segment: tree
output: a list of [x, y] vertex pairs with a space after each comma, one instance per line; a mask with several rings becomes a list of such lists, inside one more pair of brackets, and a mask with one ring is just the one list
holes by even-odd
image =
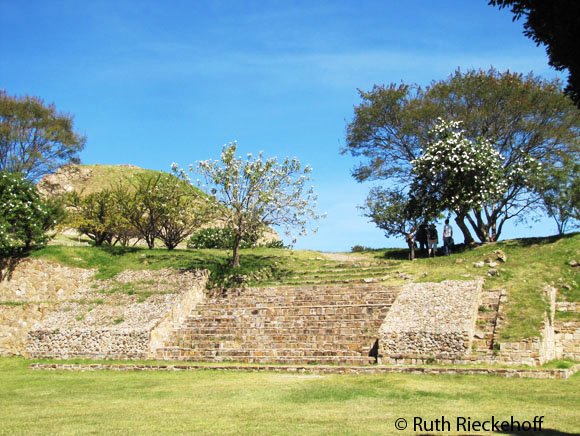
[[116, 235], [124, 234], [126, 226], [122, 221], [115, 197], [110, 189], [105, 189], [83, 196], [73, 191], [69, 198], [69, 206], [71, 209], [68, 219], [68, 225], [74, 228], [94, 241], [95, 246], [101, 246], [105, 243], [113, 245], [121, 238]]
[[126, 183], [120, 183], [115, 192], [115, 198], [120, 209], [123, 218], [135, 229], [142, 239], [144, 239], [149, 249], [155, 248], [155, 240], [158, 236], [157, 222], [160, 211], [160, 206], [156, 191], [158, 183], [162, 176], [161, 174], [151, 176], [147, 174], [143, 175], [135, 175], [134, 177]]
[[215, 204], [206, 196], [183, 179], [173, 175], [167, 175], [160, 178], [156, 185], [156, 191], [157, 201], [160, 207], [157, 216], [157, 235], [164, 243], [168, 250], [172, 250], [202, 225], [208, 222], [216, 211]]
[[556, 222], [559, 235], [565, 234], [567, 230], [577, 228], [580, 222], [580, 164], [569, 159], [559, 167], [553, 168], [547, 172], [540, 187], [540, 194], [546, 214]]
[[[385, 180], [396, 191], [408, 191], [414, 161], [420, 157], [430, 140], [429, 132], [438, 118], [462, 121], [463, 136], [474, 143], [485, 137], [502, 157], [502, 167], [506, 178], [533, 158], [545, 168], [554, 167], [567, 156], [577, 156], [579, 143], [580, 115], [576, 107], [563, 95], [558, 81], [547, 81], [530, 74], [526, 76], [509, 72], [502, 73], [492, 69], [486, 71], [474, 70], [464, 73], [458, 70], [446, 80], [435, 82], [425, 88], [415, 85], [375, 86], [370, 92], [360, 91], [362, 103], [355, 108], [354, 120], [347, 126], [346, 147], [341, 151], [363, 159], [353, 172], [356, 181]], [[523, 218], [540, 204], [534, 180], [514, 179], [507, 192], [491, 213], [497, 215], [497, 220]], [[475, 241], [467, 225], [468, 217], [459, 215], [454, 218], [462, 232], [466, 243]], [[470, 217], [477, 223], [477, 217]]]
[[[371, 189], [364, 205], [360, 208], [364, 211], [364, 215], [369, 218], [376, 226], [384, 231], [386, 237], [397, 236], [403, 236], [407, 239], [411, 232], [418, 228], [421, 215], [414, 202], [410, 200], [406, 193], [392, 189], [386, 189], [379, 187], [375, 187]], [[413, 260], [415, 256], [415, 249], [414, 244], [410, 246], [410, 259]]]
[[54, 206], [48, 205], [41, 200], [34, 185], [29, 181], [16, 174], [0, 171], [0, 281], [10, 277], [13, 269], [19, 260], [25, 256], [34, 248], [43, 246], [49, 238], [47, 233], [56, 223]]
[[41, 99], [33, 97], [13, 97], [0, 90], [0, 170], [19, 174], [33, 181], [67, 163], [78, 163], [78, 153], [83, 149], [86, 139], [73, 131], [73, 117], [57, 112], [55, 105], [46, 105]]
[[413, 161], [412, 178], [410, 193], [412, 200], [419, 206], [428, 219], [446, 211], [454, 212], [456, 216], [466, 218], [481, 241], [495, 241], [499, 238], [504, 224], [512, 216], [502, 212], [505, 198], [509, 196], [510, 190], [515, 186], [529, 185], [532, 176], [540, 170], [534, 158], [529, 157], [519, 165], [511, 165], [508, 170], [504, 168], [502, 156], [488, 141], [482, 138], [472, 141], [465, 137], [459, 122], [446, 122], [440, 118], [430, 132], [430, 140], [421, 156]]
[[174, 175], [162, 173], [152, 175], [148, 174], [137, 175], [118, 186], [115, 192], [115, 200], [120, 209], [120, 215], [134, 228], [141, 238], [145, 240], [150, 250], [154, 248], [156, 239], [160, 238], [168, 249], [173, 249], [181, 242], [195, 231], [201, 225], [209, 220], [214, 207], [207, 197], [187, 182]]
[[235, 142], [224, 146], [221, 156], [221, 161], [202, 161], [198, 163], [197, 169], [206, 180], [210, 188], [209, 194], [221, 205], [220, 213], [225, 225], [233, 230], [234, 235], [232, 248], [233, 253], [230, 265], [235, 268], [240, 266], [239, 247], [245, 236], [262, 232], [265, 226], [278, 225], [285, 229], [287, 235], [291, 236], [291, 230], [297, 228], [300, 236], [306, 234], [308, 221], [319, 219], [313, 208], [316, 198], [312, 188], [307, 188], [306, 184], [310, 179], [311, 168], [307, 166], [303, 167], [297, 159], [285, 158], [281, 163], [274, 158], [264, 160], [261, 152], [255, 159], [250, 153], [245, 160], [235, 156], [237, 146]]
[[514, 15], [513, 20], [516, 21], [525, 16], [524, 34], [531, 39], [538, 45], [545, 44], [550, 65], [559, 71], [568, 69], [569, 74], [566, 92], [579, 108], [580, 106], [580, 54], [578, 46], [580, 39], [580, 3], [576, 0], [490, 0], [488, 4], [502, 8], [509, 7]]

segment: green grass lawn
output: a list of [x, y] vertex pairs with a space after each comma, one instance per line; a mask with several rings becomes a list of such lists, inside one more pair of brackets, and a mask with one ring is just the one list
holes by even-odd
[[458, 415], [482, 420], [492, 418], [530, 420], [537, 415], [545, 415], [545, 428], [562, 433], [545, 433], [563, 435], [580, 433], [580, 373], [567, 380], [507, 379], [491, 376], [351, 375], [314, 375], [204, 371], [192, 372], [106, 372], [31, 371], [27, 367], [30, 361], [20, 358], [0, 358], [0, 434], [284, 434], [288, 435], [305, 434], [399, 434], [394, 428], [394, 420], [401, 417], [411, 422], [414, 416], [430, 419], [445, 417], [453, 422]]
[[[211, 271], [212, 286], [237, 286], [237, 276], [244, 276], [249, 286], [272, 286], [292, 284], [314, 284], [359, 282], [366, 278], [373, 278], [387, 284], [401, 285], [407, 281], [419, 281], [466, 280], [485, 277], [487, 289], [504, 288], [509, 292], [508, 323], [500, 332], [502, 341], [515, 341], [537, 335], [548, 306], [543, 296], [543, 290], [546, 285], [554, 285], [558, 290], [558, 300], [580, 301], [579, 268], [570, 267], [569, 260], [580, 260], [580, 233], [558, 238], [530, 238], [483, 245], [473, 249], [459, 250], [449, 257], [419, 258], [412, 262], [406, 260], [406, 250], [395, 249], [370, 251], [342, 256], [347, 259], [335, 260], [320, 252], [262, 248], [241, 250], [241, 269], [234, 272], [228, 267], [229, 252], [225, 250], [176, 250], [110, 247], [96, 248], [92, 247], [50, 246], [33, 253], [34, 257], [46, 258], [71, 266], [97, 269], [97, 278], [109, 278], [126, 269], [195, 268], [205, 268]], [[491, 257], [496, 249], [507, 253], [508, 261], [499, 265], [499, 276], [487, 277], [488, 267], [474, 268], [473, 263]], [[577, 319], [579, 314], [558, 315], [568, 319]]]

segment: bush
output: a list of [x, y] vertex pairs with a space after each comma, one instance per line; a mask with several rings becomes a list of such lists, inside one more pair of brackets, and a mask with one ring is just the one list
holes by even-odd
[[[221, 249], [232, 249], [234, 241], [234, 234], [232, 229], [227, 227], [215, 228], [206, 228], [199, 231], [192, 235], [187, 244], [188, 249], [202, 249], [206, 248]], [[253, 248], [257, 247], [272, 248], [288, 248], [284, 245], [283, 241], [275, 240], [262, 244], [258, 244], [259, 235], [251, 235], [244, 238], [241, 243], [240, 248]]]
[[263, 244], [259, 244], [258, 246], [266, 248], [289, 249], [289, 246], [286, 246], [282, 240], [273, 240]]
[[360, 245], [356, 245], [352, 247], [351, 250], [352, 253], [358, 253], [370, 250], [370, 249], [371, 248]]
[[[202, 249], [206, 248], [223, 249], [230, 249], [233, 247], [234, 239], [233, 229], [224, 227], [225, 228], [207, 228], [199, 231], [192, 235], [187, 244], [187, 247], [191, 249]], [[256, 241], [252, 240], [242, 239], [241, 248], [250, 248], [254, 246]]]

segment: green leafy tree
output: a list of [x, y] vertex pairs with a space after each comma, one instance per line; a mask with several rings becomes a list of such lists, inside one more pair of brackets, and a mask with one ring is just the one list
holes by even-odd
[[292, 236], [292, 230], [297, 229], [299, 235], [305, 235], [309, 221], [321, 218], [314, 210], [316, 196], [312, 188], [305, 186], [310, 178], [311, 168], [307, 166], [303, 167], [297, 159], [286, 158], [280, 162], [274, 158], [264, 159], [261, 153], [255, 158], [250, 154], [245, 159], [235, 156], [237, 143], [231, 143], [223, 147], [220, 161], [200, 161], [197, 168], [210, 187], [209, 194], [222, 206], [220, 210], [221, 218], [225, 225], [233, 230], [233, 237], [231, 266], [235, 268], [240, 266], [240, 245], [246, 236], [258, 234], [264, 230], [265, 226], [277, 225], [284, 228], [288, 236]]
[[135, 175], [128, 181], [120, 184], [115, 191], [115, 198], [120, 209], [122, 216], [137, 232], [142, 239], [146, 242], [149, 249], [155, 248], [155, 241], [158, 236], [158, 231], [157, 226], [160, 209], [157, 193], [157, 185], [162, 176], [161, 174], [153, 176], [146, 174], [144, 175]]
[[33, 249], [45, 245], [49, 238], [47, 233], [56, 223], [56, 209], [54, 205], [47, 205], [39, 196], [34, 185], [29, 181], [16, 174], [0, 171], [0, 281], [10, 277], [12, 271], [18, 261], [29, 253]]
[[580, 2], [573, 0], [490, 0], [488, 4], [504, 8], [509, 7], [514, 16], [514, 21], [524, 17], [524, 34], [531, 39], [538, 45], [545, 45], [549, 60], [549, 64], [559, 71], [567, 69], [569, 74], [566, 92], [580, 108], [580, 57], [578, 51], [578, 41], [580, 41]]
[[[369, 218], [376, 226], [384, 231], [386, 237], [397, 236], [404, 236], [408, 241], [409, 235], [417, 229], [421, 216], [421, 212], [414, 201], [410, 200], [408, 196], [405, 192], [379, 187], [373, 187], [366, 199], [364, 206], [361, 207], [365, 216]], [[415, 248], [414, 243], [410, 245], [410, 259], [413, 260], [415, 256]]]
[[208, 198], [186, 181], [174, 175], [163, 173], [159, 173], [154, 175], [146, 174], [137, 175], [119, 185], [115, 192], [115, 200], [120, 210], [120, 214], [125, 221], [129, 223], [146, 243], [150, 249], [155, 248], [155, 239], [161, 239], [168, 249], [173, 249], [211, 218], [214, 206]]
[[46, 105], [41, 99], [33, 97], [13, 97], [0, 90], [0, 170], [19, 174], [31, 180], [35, 181], [45, 174], [53, 172], [62, 165], [69, 163], [78, 163], [78, 153], [84, 148], [85, 138], [73, 131], [73, 117], [56, 111], [55, 105]]
[[562, 166], [549, 170], [544, 178], [540, 189], [540, 193], [546, 214], [554, 220], [557, 226], [559, 235], [564, 235], [567, 231], [578, 228], [580, 221], [580, 163], [567, 159]]
[[[420, 157], [431, 140], [429, 132], [438, 118], [462, 121], [463, 136], [474, 144], [484, 137], [502, 157], [502, 169], [506, 178], [521, 168], [532, 158], [546, 168], [557, 166], [566, 156], [577, 155], [579, 144], [580, 114], [575, 106], [563, 95], [559, 82], [508, 72], [503, 73], [491, 69], [487, 71], [474, 70], [466, 72], [457, 71], [447, 79], [423, 88], [417, 85], [393, 84], [389, 86], [376, 86], [370, 91], [360, 91], [362, 103], [355, 108], [354, 119], [347, 127], [346, 146], [341, 151], [362, 159], [352, 174], [357, 181], [383, 180], [395, 191], [408, 191], [411, 179], [414, 161]], [[540, 205], [536, 184], [537, 180], [513, 177], [504, 196], [491, 213], [496, 221], [517, 217], [523, 219]], [[467, 244], [475, 240], [467, 223], [469, 218], [460, 214], [454, 218]], [[487, 233], [483, 232], [477, 235], [484, 240]]]
[[123, 232], [124, 227], [121, 218], [115, 197], [111, 190], [105, 189], [83, 196], [75, 192], [70, 195], [69, 200], [70, 213], [68, 217], [67, 224], [93, 240], [96, 246], [101, 246], [106, 243], [112, 245], [116, 244], [118, 232]]
[[205, 195], [185, 180], [174, 175], [167, 175], [160, 178], [157, 183], [154, 192], [159, 208], [156, 225], [158, 238], [162, 240], [166, 247], [171, 250], [195, 232], [202, 225], [207, 223], [214, 215], [216, 211], [216, 205]]

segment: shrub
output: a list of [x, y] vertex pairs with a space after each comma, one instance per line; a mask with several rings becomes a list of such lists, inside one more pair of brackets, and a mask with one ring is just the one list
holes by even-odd
[[351, 252], [354, 253], [358, 253], [370, 250], [370, 248], [365, 246], [360, 245], [356, 245], [351, 248]]
[[[227, 227], [218, 228], [217, 226], [212, 228], [206, 228], [199, 231], [192, 235], [187, 244], [187, 248], [194, 249], [212, 248], [217, 249], [230, 249], [233, 247], [234, 239], [234, 233], [232, 229]], [[251, 248], [257, 246], [257, 235], [249, 235], [242, 239], [240, 246], [242, 248]], [[273, 246], [269, 248], [282, 248], [277, 246]], [[263, 245], [268, 247], [268, 244]]]

